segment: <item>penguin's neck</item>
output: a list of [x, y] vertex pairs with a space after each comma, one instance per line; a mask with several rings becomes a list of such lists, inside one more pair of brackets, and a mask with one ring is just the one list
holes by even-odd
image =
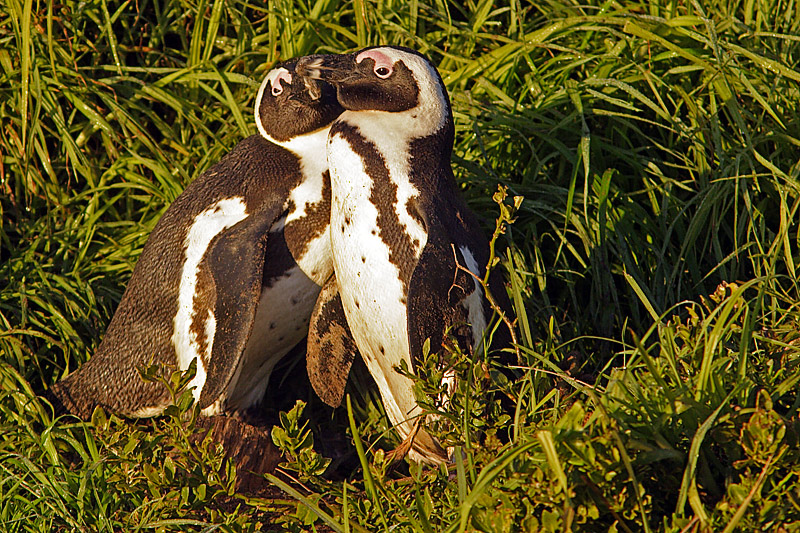
[[294, 154], [299, 159], [301, 166], [301, 170], [305, 178], [321, 176], [328, 168], [327, 159], [321, 155], [325, 153], [326, 146], [330, 125], [318, 130], [302, 135], [297, 136], [287, 141], [276, 143]]
[[[335, 132], [340, 132], [348, 140], [351, 147], [361, 157], [374, 161], [378, 167], [385, 167], [386, 173], [381, 175], [367, 173], [365, 177], [372, 183], [370, 187], [377, 185], [374, 181], [388, 178], [393, 187], [397, 187], [397, 195], [393, 198], [384, 198], [384, 201], [391, 201], [398, 212], [403, 211], [409, 198], [416, 196], [420, 193], [411, 183], [411, 155], [409, 151], [410, 143], [415, 137], [414, 132], [403, 127], [411, 122], [404, 113], [390, 113], [370, 111], [353, 112], [347, 110], [335, 124]], [[334, 184], [334, 189], [348, 189], [354, 185], [347, 173], [343, 173], [338, 178], [345, 183]], [[339, 149], [328, 153], [331, 165], [338, 164], [333, 158], [339, 159]]]
[[290, 193], [287, 202], [287, 206], [293, 206], [287, 220], [287, 224], [306, 215], [306, 208], [314, 204], [318, 204], [324, 200], [323, 194], [325, 179], [325, 174], [328, 170], [328, 158], [324, 157], [330, 125], [313, 132], [295, 137], [288, 141], [276, 143], [289, 151], [299, 159], [301, 175], [299, 182]]
[[347, 111], [340, 116], [339, 121], [355, 129], [364, 140], [375, 146], [395, 179], [408, 179], [410, 156], [408, 149], [411, 142], [419, 136], [419, 132], [408, 112], [398, 113], [391, 113], [375, 111]]

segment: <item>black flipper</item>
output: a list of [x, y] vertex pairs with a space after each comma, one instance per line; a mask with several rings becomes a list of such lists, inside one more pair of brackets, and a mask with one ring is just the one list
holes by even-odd
[[307, 347], [307, 370], [310, 381], [317, 395], [329, 406], [338, 407], [341, 403], [348, 377], [357, 349], [345, 317], [335, 275], [327, 281], [318, 298], [310, 319]]
[[224, 287], [224, 290], [215, 290], [214, 314], [216, 325], [210, 360], [207, 364], [207, 375], [199, 401], [201, 408], [208, 407], [224, 392], [235, 373], [253, 327], [253, 323], [260, 297], [266, 246], [269, 230], [281, 213], [280, 207], [273, 207], [252, 214], [225, 231], [216, 238], [208, 254], [208, 265], [215, 287]]
[[471, 276], [456, 266], [456, 259], [464, 267], [464, 261], [460, 251], [454, 248], [450, 240], [431, 228], [426, 244], [411, 277], [408, 292], [408, 323], [409, 345], [412, 362], [421, 355], [424, 342], [430, 337], [430, 350], [437, 353], [443, 344], [446, 327], [466, 323], [466, 311], [460, 303], [474, 290], [474, 283]]

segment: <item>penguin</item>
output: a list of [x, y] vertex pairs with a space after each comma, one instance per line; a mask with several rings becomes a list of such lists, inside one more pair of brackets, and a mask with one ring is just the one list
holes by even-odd
[[[438, 352], [450, 330], [464, 347], [477, 352], [494, 313], [477, 278], [483, 279], [490, 248], [477, 220], [459, 194], [451, 166], [454, 126], [448, 95], [438, 71], [428, 59], [412, 49], [380, 45], [351, 54], [308, 57], [299, 61], [297, 71], [308, 77], [324, 80], [336, 88], [338, 101], [345, 110], [332, 125], [328, 136], [327, 153], [331, 179], [331, 248], [338, 291], [328, 301], [339, 299], [353, 340], [377, 384], [390, 421], [410, 448], [410, 459], [431, 464], [448, 462], [446, 450], [422, 427], [421, 410], [414, 397], [412, 379], [397, 370], [403, 365], [413, 373], [428, 338], [431, 351]], [[488, 286], [504, 310], [510, 308], [502, 281], [494, 271]]]
[[342, 111], [331, 86], [296, 75], [294, 59], [272, 68], [260, 85], [255, 103], [255, 120], [258, 132], [235, 145], [220, 161], [189, 184], [164, 213], [149, 236], [118, 307], [96, 352], [80, 369], [54, 385], [52, 394], [63, 407], [86, 420], [97, 406], [128, 417], [158, 416], [172, 400], [163, 384], [143, 381], [138, 371], [151, 363], [185, 370], [195, 361], [197, 371], [189, 386], [204, 415], [244, 411], [262, 400], [273, 365], [307, 335], [309, 318], [323, 284], [330, 278], [333, 269], [329, 243], [330, 184], [325, 153], [329, 127]]

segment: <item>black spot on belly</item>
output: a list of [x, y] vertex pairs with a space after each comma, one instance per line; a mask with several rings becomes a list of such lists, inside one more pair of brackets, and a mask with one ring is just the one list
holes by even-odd
[[385, 354], [385, 349], [383, 345], [380, 345], [379, 348], [379, 350], [381, 354]]
[[269, 326], [270, 331], [271, 330], [274, 330], [276, 328], [276, 324], [275, 322], [271, 322]]
[[349, 217], [345, 217], [345, 225], [349, 225], [351, 223], [351, 219]]
[[341, 227], [341, 230], [343, 234], [345, 231], [345, 226], [344, 223]]
[[355, 301], [355, 304], [356, 308], [360, 308], [360, 303], [357, 301]]
[[361, 257], [362, 263], [365, 263], [366, 261], [366, 257], [364, 256]]

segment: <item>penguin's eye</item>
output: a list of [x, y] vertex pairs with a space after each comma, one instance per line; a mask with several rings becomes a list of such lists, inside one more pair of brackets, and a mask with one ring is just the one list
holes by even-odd
[[385, 79], [392, 75], [392, 69], [386, 66], [377, 66], [374, 70], [375, 74], [380, 78]]
[[271, 89], [271, 93], [273, 96], [277, 96], [283, 93], [283, 89], [281, 85], [273, 85]]

